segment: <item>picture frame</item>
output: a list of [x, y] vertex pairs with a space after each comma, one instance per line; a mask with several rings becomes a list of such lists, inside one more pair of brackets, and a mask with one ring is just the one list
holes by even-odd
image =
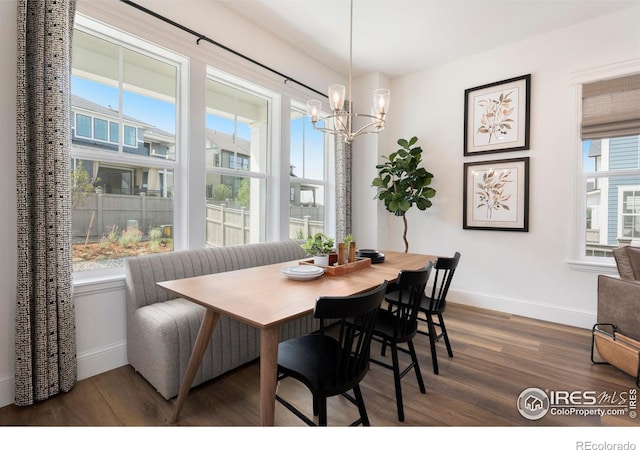
[[464, 163], [463, 190], [463, 229], [510, 231], [528, 232], [529, 220], [529, 157], [518, 158]]
[[529, 150], [530, 122], [530, 96], [531, 74], [517, 77], [468, 89], [465, 90], [464, 111], [464, 156], [479, 154], [525, 150]]

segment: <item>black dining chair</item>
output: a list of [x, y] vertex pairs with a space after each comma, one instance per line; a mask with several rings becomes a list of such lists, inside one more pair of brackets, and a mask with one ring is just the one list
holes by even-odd
[[[416, 375], [420, 392], [424, 394], [426, 392], [415, 350], [412, 340], [417, 333], [417, 317], [419, 304], [422, 297], [432, 269], [432, 263], [428, 262], [424, 268], [417, 270], [401, 270], [396, 281], [397, 288], [393, 308], [381, 309], [373, 334], [373, 340], [381, 343], [383, 357], [387, 346], [391, 348], [391, 364], [371, 357], [371, 362], [393, 371], [397, 406], [398, 421], [404, 421], [404, 411], [402, 395], [401, 379], [413, 369]], [[400, 371], [398, 352], [402, 352], [410, 355], [411, 361], [404, 370]], [[401, 345], [406, 343], [406, 348]]]
[[[388, 284], [387, 280], [377, 287], [364, 293], [343, 297], [321, 297], [317, 299], [314, 315], [319, 321], [320, 327], [318, 332], [294, 338], [280, 343], [278, 347], [278, 381], [290, 377], [301, 382], [311, 391], [313, 398], [313, 413], [318, 416], [318, 424], [278, 394], [276, 400], [310, 426], [327, 426], [327, 398], [338, 395], [342, 395], [359, 409], [359, 418], [350, 425], [370, 425], [359, 384], [369, 369], [370, 346], [374, 327]], [[354, 396], [348, 394], [352, 389]]]
[[[460, 259], [461, 254], [457, 251], [453, 257], [438, 257], [433, 266], [434, 275], [432, 276], [433, 284], [427, 288], [420, 302], [418, 310], [418, 322], [425, 322], [427, 326], [426, 332], [420, 327], [417, 333], [429, 336], [430, 348], [434, 373], [439, 375], [439, 369], [437, 360], [436, 343], [441, 340], [444, 340], [449, 357], [453, 357], [453, 353], [444, 321], [443, 316], [446, 306], [446, 298], [452, 280]], [[388, 292], [385, 297], [386, 301], [391, 305], [397, 302], [398, 292]]]

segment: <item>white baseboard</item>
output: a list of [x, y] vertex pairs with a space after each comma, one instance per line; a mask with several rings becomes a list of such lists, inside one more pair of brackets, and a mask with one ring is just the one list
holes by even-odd
[[15, 391], [14, 378], [13, 376], [1, 379], [0, 380], [0, 408], [14, 403], [14, 395]]
[[78, 354], [78, 379], [81, 380], [128, 364], [127, 355], [126, 341], [122, 341], [105, 347], [94, 349], [90, 351]]
[[456, 303], [537, 319], [587, 329], [591, 329], [596, 320], [596, 312], [579, 309], [541, 303], [526, 301], [518, 299], [498, 297], [462, 291], [456, 291], [450, 290], [447, 296], [448, 303]]
[[[78, 380], [86, 379], [93, 376], [128, 364], [126, 352], [126, 340], [109, 346], [96, 349], [78, 354]], [[15, 399], [15, 385], [13, 375], [0, 380], [0, 407], [6, 406], [14, 403]]]

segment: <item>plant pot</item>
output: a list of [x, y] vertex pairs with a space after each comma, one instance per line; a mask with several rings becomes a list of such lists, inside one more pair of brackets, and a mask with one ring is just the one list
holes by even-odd
[[313, 259], [315, 265], [319, 266], [326, 267], [329, 265], [329, 255], [315, 255]]

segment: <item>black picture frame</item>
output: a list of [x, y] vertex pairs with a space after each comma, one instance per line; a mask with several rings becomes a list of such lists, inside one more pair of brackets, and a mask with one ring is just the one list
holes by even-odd
[[463, 186], [463, 229], [529, 232], [529, 157], [464, 163]]
[[529, 150], [530, 123], [531, 73], [505, 80], [471, 88], [465, 90], [464, 109], [464, 156], [480, 154], [526, 150]]

